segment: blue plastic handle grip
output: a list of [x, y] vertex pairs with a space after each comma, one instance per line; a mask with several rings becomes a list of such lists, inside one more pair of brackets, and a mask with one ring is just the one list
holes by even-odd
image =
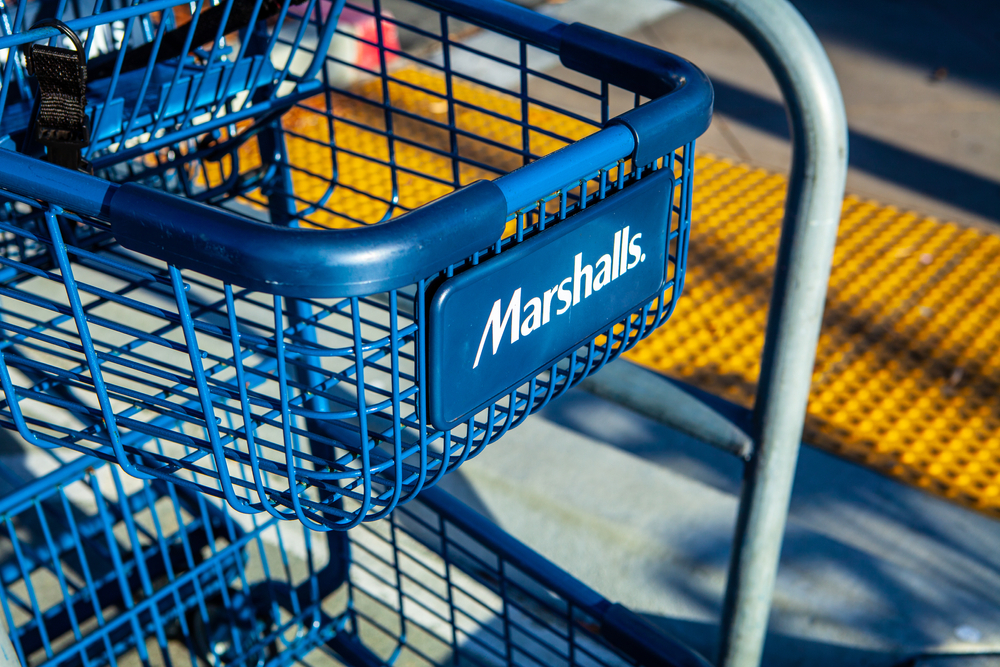
[[113, 234], [124, 247], [228, 282], [268, 293], [297, 297], [347, 297], [368, 295], [408, 286], [491, 246], [503, 234], [508, 203], [494, 182], [480, 181], [390, 221], [369, 227], [337, 230], [312, 230], [281, 227], [252, 221], [229, 212], [135, 184], [122, 185], [110, 200], [109, 213]]
[[118, 241], [127, 248], [238, 285], [289, 297], [360, 296], [407, 286], [492, 245], [500, 238], [509, 215], [619, 159], [631, 157], [639, 164], [646, 164], [699, 137], [711, 122], [713, 91], [706, 76], [684, 59], [581, 24], [565, 25], [530, 11], [494, 1], [437, 0], [428, 4], [533, 42], [560, 54], [563, 65], [655, 99], [610, 121], [606, 129], [491, 183], [480, 182], [389, 222], [365, 228], [322, 231], [284, 228], [261, 224], [226, 211], [132, 184], [121, 186], [7, 151], [0, 151], [0, 188], [110, 222]]
[[43, 201], [83, 215], [107, 220], [108, 203], [118, 187], [103, 179], [55, 166], [10, 150], [0, 149], [0, 188], [22, 196]]
[[633, 158], [637, 164], [644, 165], [702, 135], [711, 122], [714, 98], [714, 92], [708, 77], [689, 61], [672, 54], [579, 23], [567, 26], [561, 35], [560, 59], [564, 66], [651, 98], [648, 102], [609, 121], [610, 125], [623, 124], [632, 131], [636, 144]]

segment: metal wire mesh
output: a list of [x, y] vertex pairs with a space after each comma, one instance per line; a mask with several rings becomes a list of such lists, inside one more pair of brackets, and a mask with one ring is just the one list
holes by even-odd
[[632, 665], [637, 663], [600, 637], [600, 622], [591, 612], [551, 587], [553, 583], [469, 532], [445, 513], [419, 501], [398, 509], [389, 521], [365, 525], [362, 529], [350, 532], [352, 561], [346, 588], [348, 604], [344, 627], [346, 632], [369, 646], [381, 646], [380, 660], [392, 656], [401, 664], [430, 665], [439, 663], [534, 666], [589, 666]]
[[179, 141], [224, 128], [242, 119], [280, 112], [305, 96], [300, 84], [312, 81], [322, 65], [338, 16], [319, 0], [264, 0], [254, 3], [169, 0], [129, 3], [118, 0], [71, 0], [67, 2], [5, 2], [0, 27], [0, 49], [3, 71], [0, 92], [0, 133], [24, 152], [37, 150], [29, 131], [34, 92], [25, 69], [24, 48], [43, 39], [54, 45], [69, 46], [68, 40], [51, 29], [29, 29], [43, 19], [59, 19], [80, 36], [89, 64], [87, 99], [90, 109], [91, 143], [83, 154], [97, 169], [147, 155], [159, 148], [180, 149]]
[[[588, 173], [579, 173], [557, 190], [538, 192], [535, 203], [510, 213], [506, 234], [492, 246], [405, 289], [351, 298], [290, 299], [248, 290], [136, 255], [115, 245], [110, 227], [100, 220], [9, 194], [1, 286], [3, 423], [42, 447], [67, 447], [118, 462], [130, 475], [166, 480], [224, 499], [240, 513], [265, 512], [319, 529], [345, 529], [383, 516], [500, 438], [511, 428], [636, 343], [669, 317], [684, 284], [694, 144], [688, 144], [644, 166], [623, 157]], [[337, 42], [374, 49], [375, 60], [349, 60], [337, 48], [322, 53], [316, 78], [298, 87], [321, 93], [297, 98], [278, 85], [267, 100], [293, 107], [283, 115], [244, 119], [225, 95], [217, 100], [215, 119], [187, 112], [169, 131], [151, 131], [132, 146], [123, 135], [90, 157], [101, 174], [114, 180], [133, 180], [279, 225], [338, 228], [382, 223], [477, 179], [499, 177], [594, 132], [615, 114], [643, 100], [603, 81], [552, 68], [551, 55], [522, 41], [420, 7], [404, 22], [402, 3], [389, 12], [376, 2], [372, 8], [350, 7], [374, 32], [338, 25]], [[623, 196], [647, 174], [665, 169], [673, 176], [667, 271], [661, 296], [640, 306], [455, 429], [443, 432], [427, 422], [425, 305], [434, 281], [489, 260], [608, 197]], [[311, 53], [303, 29], [286, 46], [293, 52]], [[272, 51], [289, 39], [284, 28], [270, 31]], [[245, 54], [243, 41], [231, 56], [237, 64]], [[319, 13], [311, 1], [302, 16]]]
[[[444, 510], [417, 502], [393, 514], [393, 519], [321, 539], [301, 525], [249, 517], [235, 519], [201, 496], [162, 482], [141, 482], [122, 475], [116, 468], [84, 457], [49, 475], [24, 484], [4, 470], [4, 483], [13, 486], [0, 503], [0, 605], [23, 667], [63, 664], [102, 665], [176, 664], [435, 665], [443, 664], [577, 666], [599, 667], [636, 664], [600, 637], [600, 622], [573, 599], [489, 541], [473, 536]], [[493, 537], [502, 533], [482, 522], [476, 528]]]
[[190, 620], [200, 612], [204, 616], [212, 599], [228, 593], [226, 586], [242, 572], [241, 553], [225, 550], [237, 535], [233, 525], [218, 508], [206, 503], [200, 495], [159, 482], [150, 485], [121, 475], [115, 467], [83, 459], [25, 486], [6, 469], [1, 470], [7, 490], [0, 506], [0, 602], [18, 657], [24, 666], [50, 664], [105, 664], [115, 656], [135, 652], [144, 660], [150, 659], [148, 644], [166, 648], [169, 636], [180, 630], [191, 634]]

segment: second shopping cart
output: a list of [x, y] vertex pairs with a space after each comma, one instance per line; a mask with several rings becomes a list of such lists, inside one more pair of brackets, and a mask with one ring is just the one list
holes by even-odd
[[388, 519], [344, 533], [316, 534], [299, 525], [264, 516], [234, 517], [196, 492], [157, 480], [144, 482], [126, 477], [114, 466], [85, 456], [68, 463], [52, 460], [58, 469], [32, 480], [0, 467], [0, 631], [9, 626], [14, 656], [0, 654], [0, 663], [32, 667], [127, 665], [207, 665], [225, 667], [461, 665], [539, 667], [625, 667], [632, 666], [707, 667], [705, 661], [626, 608], [613, 604], [442, 491], [432, 490]]
[[0, 151], [0, 186], [4, 191], [0, 367], [4, 423], [41, 447], [66, 447], [114, 461], [133, 476], [169, 481], [224, 499], [239, 513], [265, 512], [318, 529], [344, 529], [385, 516], [668, 320], [683, 288], [690, 221], [694, 141], [710, 123], [713, 91], [702, 73], [681, 58], [581, 25], [567, 25], [505, 2], [429, 2], [349, 7], [313, 0], [298, 4], [229, 1], [212, 8], [162, 0], [93, 12], [29, 17], [19, 4], [5, 38], [3, 141], [10, 148], [32, 147], [23, 118], [31, 103], [32, 87], [7, 95], [25, 76], [15, 49], [61, 34], [54, 28], [25, 29], [42, 17], [63, 20], [108, 78], [87, 80], [91, 145], [80, 150], [97, 176], [46, 163], [38, 151]]

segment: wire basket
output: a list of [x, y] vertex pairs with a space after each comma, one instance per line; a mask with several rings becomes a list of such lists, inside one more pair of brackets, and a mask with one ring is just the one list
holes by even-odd
[[198, 494], [158, 481], [141, 483], [90, 457], [82, 457], [62, 469], [12, 490], [0, 502], [0, 605], [22, 667], [58, 665], [343, 665], [354, 666], [450, 664], [613, 667], [642, 664], [704, 667], [707, 663], [621, 606], [610, 603], [451, 498], [438, 492], [394, 513], [391, 520], [321, 537], [295, 523], [230, 516]]
[[157, 149], [185, 150], [184, 140], [219, 132], [241, 120], [279, 114], [319, 89], [318, 74], [324, 64], [338, 22], [340, 5], [318, 0], [238, 0], [222, 3], [157, 0], [134, 3], [112, 0], [93, 2], [30, 2], [5, 5], [0, 41], [4, 71], [0, 103], [0, 133], [9, 147], [36, 154], [41, 148], [28, 133], [38, 92], [26, 70], [30, 44], [40, 43], [69, 48], [74, 41], [50, 22], [61, 21], [78, 36], [88, 63], [86, 98], [91, 136], [83, 155], [97, 170], [139, 157], [145, 165], [158, 156]]
[[[694, 140], [710, 121], [712, 94], [707, 78], [683, 59], [580, 25], [565, 25], [512, 4], [436, 3], [346, 8], [328, 49], [314, 52], [293, 93], [280, 84], [246, 108], [199, 116], [134, 142], [120, 141], [90, 155], [98, 177], [61, 169], [14, 152], [0, 151], [0, 185], [8, 198], [0, 314], [4, 424], [41, 447], [67, 447], [116, 462], [132, 476], [170, 481], [226, 500], [237, 511], [299, 520], [315, 530], [342, 529], [385, 516], [668, 320], [683, 288], [690, 220]], [[309, 3], [299, 33], [328, 34], [321, 20], [338, 9]], [[253, 28], [280, 43], [287, 32], [263, 21]], [[16, 33], [0, 44], [26, 43], [32, 34]], [[239, 68], [243, 45], [230, 56]], [[366, 50], [367, 59], [341, 56]]]
[[[89, 139], [80, 150], [81, 157], [107, 176], [122, 180], [139, 168], [146, 172], [225, 133], [239, 121], [279, 115], [318, 87], [317, 75], [328, 51], [345, 38], [334, 39], [339, 17], [324, 0], [259, 1], [243, 0], [221, 4], [175, 0], [133, 3], [112, 0], [89, 3], [76, 1], [62, 3], [32, 2], [5, 4], [0, 32], [0, 62], [4, 68], [0, 92], [0, 147], [42, 158], [45, 152], [34, 133], [39, 93], [27, 71], [27, 56], [33, 43], [73, 48], [72, 30], [78, 30], [78, 44], [89, 59], [86, 97]], [[46, 233], [37, 216], [9, 199], [0, 203], [0, 219], [11, 221], [29, 234], [21, 236], [5, 234], [0, 249], [4, 256], [37, 266], [53, 264], [44, 244], [34, 243], [32, 236]], [[72, 230], [72, 243], [81, 248], [100, 247], [108, 242], [107, 233], [81, 225]], [[55, 19], [70, 27], [62, 33], [50, 24]]]
[[220, 508], [205, 502], [203, 495], [159, 481], [147, 483], [123, 476], [116, 468], [83, 456], [50, 474], [26, 483], [6, 468], [0, 468], [0, 478], [6, 488], [0, 506], [0, 605], [21, 665], [106, 664], [114, 656], [137, 652], [145, 659], [147, 637], [164, 644], [176, 625], [189, 633], [188, 614], [205, 613], [207, 601], [223, 594], [242, 566], [242, 554], [224, 551], [223, 546], [238, 537], [233, 524]]

